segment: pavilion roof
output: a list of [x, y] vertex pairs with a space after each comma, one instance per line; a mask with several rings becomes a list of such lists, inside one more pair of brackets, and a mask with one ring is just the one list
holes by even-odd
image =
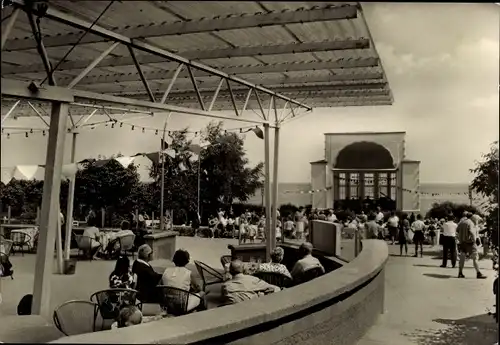
[[[200, 99], [207, 107], [217, 89], [221, 90], [211, 110], [244, 109], [248, 111], [268, 111], [271, 95], [260, 91], [258, 97], [245, 85], [232, 80], [228, 82], [210, 70], [197, 68], [196, 62], [270, 90], [290, 99], [298, 101], [306, 107], [324, 107], [364, 105], [391, 105], [393, 99], [387, 78], [359, 3], [318, 2], [202, 1], [115, 1], [109, 6], [110, 1], [72, 1], [50, 0], [47, 14], [34, 13], [35, 27], [39, 17], [39, 30], [52, 67], [57, 66], [54, 75], [58, 86], [67, 87], [79, 74], [105, 51], [112, 51], [74, 85], [72, 89], [148, 101], [152, 99], [159, 101], [170, 87], [165, 103], [177, 106], [200, 108]], [[1, 78], [40, 82], [47, 77], [27, 15], [20, 11], [2, 51]], [[135, 44], [132, 50], [122, 41], [111, 48], [112, 40], [89, 32], [81, 38], [85, 30], [67, 24], [67, 17], [91, 24], [99, 18], [93, 28], [105, 29], [128, 39]], [[182, 68], [179, 62], [142, 49], [145, 45], [185, 58]], [[31, 105], [22, 102], [16, 110], [16, 115], [35, 115]], [[2, 113], [6, 113], [15, 100], [3, 96]], [[7, 21], [15, 6], [2, 10], [2, 26]], [[276, 107], [285, 107], [286, 100], [275, 96]], [[77, 114], [84, 108], [72, 106], [72, 113]], [[20, 6], [24, 6], [24, 1], [13, 1]], [[149, 90], [141, 78], [141, 71], [147, 83]], [[194, 78], [198, 91], [192, 83]]]

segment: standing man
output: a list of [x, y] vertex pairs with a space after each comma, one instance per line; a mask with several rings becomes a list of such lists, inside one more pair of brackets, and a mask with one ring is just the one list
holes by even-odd
[[456, 250], [456, 239], [457, 227], [458, 225], [454, 222], [454, 218], [453, 214], [447, 215], [447, 220], [442, 226], [442, 232], [441, 237], [442, 235], [443, 254], [442, 263], [441, 267], [445, 268], [447, 265], [448, 254], [451, 254], [451, 259], [452, 267], [455, 268], [457, 255]]
[[464, 212], [464, 218], [458, 225], [457, 229], [459, 241], [460, 251], [459, 269], [458, 278], [466, 278], [463, 274], [463, 268], [465, 263], [466, 255], [469, 255], [473, 262], [473, 265], [476, 271], [476, 275], [477, 279], [483, 279], [488, 278], [481, 273], [478, 264], [478, 254], [477, 235], [476, 226], [479, 220], [479, 216], [473, 214], [469, 212]]
[[377, 213], [375, 219], [375, 220], [379, 225], [382, 224], [382, 223], [384, 219], [384, 215], [382, 211], [381, 212], [381, 208], [379, 205], [377, 208]]

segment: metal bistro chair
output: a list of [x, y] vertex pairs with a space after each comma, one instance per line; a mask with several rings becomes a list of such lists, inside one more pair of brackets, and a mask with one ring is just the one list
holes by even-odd
[[0, 239], [0, 252], [1, 252], [6, 255], [9, 256], [11, 252], [13, 244], [13, 242], [12, 240], [4, 239]]
[[16, 253], [16, 248], [19, 248], [20, 253], [21, 252], [22, 256], [24, 256], [24, 246], [27, 246], [29, 251], [31, 251], [32, 250], [31, 245], [31, 236], [23, 232], [17, 231], [12, 231], [10, 235], [11, 240], [13, 241], [12, 248], [12, 254]]
[[322, 269], [320, 268], [322, 267], [315, 267], [304, 271], [294, 279], [294, 284], [296, 285], [304, 283], [312, 280], [324, 274]]
[[277, 286], [281, 288], [287, 288], [292, 286], [293, 284], [293, 280], [289, 277], [281, 273], [277, 272], [256, 272], [252, 275], [270, 284]]
[[122, 237], [119, 237], [118, 239], [120, 247], [120, 254], [123, 252], [126, 257], [127, 253], [131, 253], [134, 260], [135, 256], [134, 246], [135, 240], [135, 236], [134, 234], [130, 234]]
[[206, 293], [206, 287], [210, 285], [221, 283], [224, 281], [224, 275], [219, 272], [213, 268], [199, 261], [194, 261], [196, 267], [199, 274], [202, 279], [203, 283], [203, 289]]
[[132, 289], [122, 289], [119, 288], [115, 289], [109, 289], [96, 292], [90, 297], [90, 301], [96, 303], [97, 307], [94, 314], [94, 320], [96, 320], [99, 315], [102, 317], [102, 322], [101, 327], [104, 328], [104, 322], [107, 320], [116, 320], [121, 309], [126, 306], [138, 305], [139, 309], [142, 309], [142, 305], [137, 303], [137, 291]]
[[230, 263], [232, 260], [232, 256], [230, 255], [223, 255], [222, 257], [221, 255], [220, 261], [223, 268], [224, 269], [226, 269], [226, 265]]
[[[160, 305], [163, 310], [166, 310], [167, 314], [174, 316], [180, 316], [188, 314], [192, 312], [197, 311], [206, 310], [206, 307], [203, 298], [196, 294], [189, 291], [177, 288], [159, 285], [157, 288], [159, 290], [160, 300]], [[195, 307], [190, 309], [189, 306], [189, 301], [193, 298], [199, 300], [199, 304]]]
[[95, 331], [96, 315], [97, 304], [89, 301], [81, 300], [71, 300], [73, 301], [68, 301], [62, 304], [55, 309], [53, 315], [53, 321], [58, 330], [67, 336], [75, 335], [94, 332]]
[[91, 262], [93, 258], [91, 254], [92, 250], [92, 238], [88, 236], [79, 235], [75, 235], [75, 237], [78, 249], [78, 254], [80, 257], [80, 252], [83, 252], [85, 256], [86, 254]]

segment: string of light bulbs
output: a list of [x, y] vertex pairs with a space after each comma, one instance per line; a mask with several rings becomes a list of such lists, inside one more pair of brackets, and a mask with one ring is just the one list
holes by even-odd
[[[114, 120], [104, 124], [105, 127], [116, 128], [114, 127], [122, 128], [125, 126], [130, 127], [131, 131], [137, 130], [143, 133], [150, 132], [154, 132], [155, 135], [163, 134], [163, 132], [169, 135], [174, 132], [185, 131], [183, 130], [166, 130], [158, 128], [147, 126], [140, 126], [135, 124], [122, 121], [118, 120]], [[32, 134], [36, 134], [41, 133], [44, 137], [49, 130], [28, 128], [24, 131], [8, 132], [4, 130], [7, 128], [2, 128], [1, 136], [6, 136], [9, 140], [11, 135], [25, 135], [26, 139]], [[259, 126], [253, 125], [246, 126], [226, 129], [223, 130], [225, 134], [229, 132], [239, 132], [241, 135]], [[91, 130], [104, 123], [96, 123], [78, 127], [78, 129], [88, 128]], [[204, 130], [185, 130], [186, 133], [190, 134], [194, 134], [195, 137], [202, 133]], [[71, 132], [71, 129], [68, 129], [68, 132]]]

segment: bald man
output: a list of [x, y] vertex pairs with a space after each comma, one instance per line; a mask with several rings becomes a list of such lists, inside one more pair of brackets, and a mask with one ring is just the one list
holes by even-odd
[[243, 262], [239, 260], [233, 260], [230, 264], [229, 269], [232, 279], [224, 283], [221, 288], [221, 294], [226, 304], [232, 304], [248, 300], [270, 293], [277, 292], [282, 290], [278, 287], [270, 284], [254, 276], [243, 274]]
[[325, 272], [324, 268], [321, 264], [318, 259], [312, 256], [313, 246], [310, 242], [304, 242], [299, 248], [299, 257], [303, 257], [297, 261], [292, 269], [291, 274], [294, 279], [300, 277], [301, 274], [308, 270], [316, 267], [320, 267], [324, 273]]

